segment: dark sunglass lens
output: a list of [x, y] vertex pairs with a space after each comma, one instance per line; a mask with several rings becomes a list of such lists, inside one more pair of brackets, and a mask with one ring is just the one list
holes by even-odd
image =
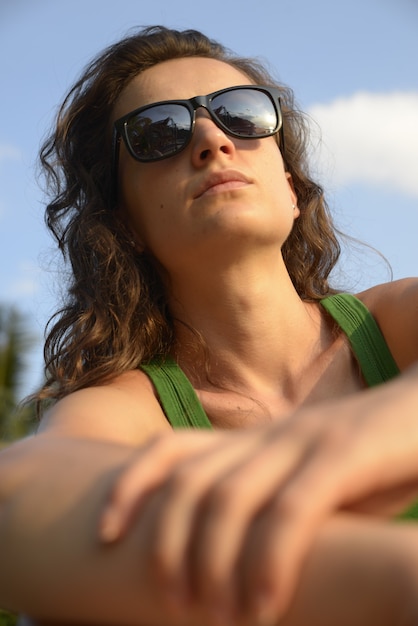
[[223, 125], [227, 127], [231, 132], [239, 136], [248, 137], [262, 137], [273, 133], [277, 128], [278, 120], [275, 106], [267, 93], [253, 89], [237, 89], [222, 93], [214, 97], [212, 101], [212, 109]]
[[132, 117], [127, 123], [127, 134], [131, 148], [138, 157], [143, 160], [155, 160], [170, 156], [181, 150], [187, 142], [190, 136], [192, 120], [189, 110], [180, 104], [167, 103], [145, 109]]

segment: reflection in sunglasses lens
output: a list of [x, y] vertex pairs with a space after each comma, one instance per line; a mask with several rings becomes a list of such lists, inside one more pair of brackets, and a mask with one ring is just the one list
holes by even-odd
[[[127, 121], [127, 131], [131, 148], [140, 159], [155, 160], [174, 155], [182, 149], [189, 141], [193, 122], [192, 114], [187, 105], [172, 102], [168, 102], [146, 108], [135, 115]], [[235, 136], [249, 137], [262, 137], [272, 133], [276, 127], [278, 121], [275, 107], [269, 95], [256, 89], [244, 89], [226, 91], [214, 96], [208, 106], [215, 119], [228, 131]]]
[[146, 109], [137, 115], [129, 122], [128, 131], [130, 142], [134, 152], [143, 158], [156, 159], [173, 154], [181, 149], [188, 140], [192, 120], [188, 109], [181, 105], [172, 103], [164, 105], [160, 105]]
[[268, 95], [263, 92], [249, 89], [248, 90], [242, 89], [221, 94], [213, 99], [212, 104], [214, 112], [221, 122], [230, 130], [234, 133], [245, 136], [262, 136], [272, 132], [276, 126], [277, 122], [277, 117], [274, 106]]

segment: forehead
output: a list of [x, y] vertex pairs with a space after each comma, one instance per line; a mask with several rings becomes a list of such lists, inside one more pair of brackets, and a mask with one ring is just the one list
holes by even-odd
[[214, 59], [198, 57], [183, 58], [169, 60], [158, 64], [144, 71], [131, 80], [120, 95], [114, 109], [114, 118], [117, 119], [137, 108], [158, 101], [176, 99], [187, 99], [197, 95], [204, 95], [231, 86], [250, 84], [253, 82], [245, 74], [227, 63]]

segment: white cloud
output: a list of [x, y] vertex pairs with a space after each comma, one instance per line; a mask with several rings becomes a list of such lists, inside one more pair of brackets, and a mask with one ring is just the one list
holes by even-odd
[[330, 170], [330, 157], [333, 163], [331, 176], [336, 185], [357, 182], [388, 186], [401, 192], [418, 197], [418, 92], [398, 92], [377, 94], [361, 92], [348, 97], [337, 99], [328, 104], [319, 104], [312, 106], [308, 112], [322, 131], [321, 169]]
[[17, 281], [13, 284], [9, 295], [14, 299], [18, 298], [23, 297], [33, 296], [39, 289], [39, 285], [35, 280], [28, 278]]
[[[20, 161], [22, 158], [22, 153], [20, 149], [16, 146], [11, 144], [5, 143], [0, 143], [0, 167], [5, 163], [12, 161]], [[5, 216], [7, 211], [6, 206], [7, 203], [0, 197], [0, 220]], [[1, 181], [1, 192], [4, 193], [4, 183], [5, 182]]]
[[40, 287], [39, 282], [40, 269], [37, 265], [30, 261], [26, 261], [22, 260], [19, 264], [17, 275], [10, 285], [8, 291], [8, 297], [13, 300], [33, 296], [38, 292]]
[[0, 144], [0, 164], [4, 161], [16, 160], [20, 160], [22, 156], [21, 150], [17, 147], [11, 144]]

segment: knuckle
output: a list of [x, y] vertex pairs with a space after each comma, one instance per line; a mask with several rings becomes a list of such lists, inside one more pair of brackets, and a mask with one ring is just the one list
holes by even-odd
[[194, 467], [195, 463], [185, 462], [178, 465], [172, 472], [168, 479], [167, 486], [169, 492], [174, 496], [186, 493], [190, 496], [203, 492], [205, 489], [205, 478], [203, 474], [203, 468]]
[[167, 486], [169, 491], [173, 494], [181, 493], [186, 490], [190, 490], [192, 487], [192, 479], [188, 470], [184, 467], [180, 467], [175, 470], [171, 475], [168, 480]]
[[270, 507], [270, 515], [279, 522], [282, 521], [287, 521], [296, 518], [301, 512], [303, 508], [304, 502], [303, 494], [300, 494], [298, 489], [288, 489], [281, 495], [275, 497], [271, 507]]
[[208, 492], [205, 503], [205, 509], [207, 514], [214, 518], [224, 515], [227, 511], [234, 510], [239, 499], [238, 495], [239, 491], [234, 480], [228, 480], [226, 479], [221, 481]]

